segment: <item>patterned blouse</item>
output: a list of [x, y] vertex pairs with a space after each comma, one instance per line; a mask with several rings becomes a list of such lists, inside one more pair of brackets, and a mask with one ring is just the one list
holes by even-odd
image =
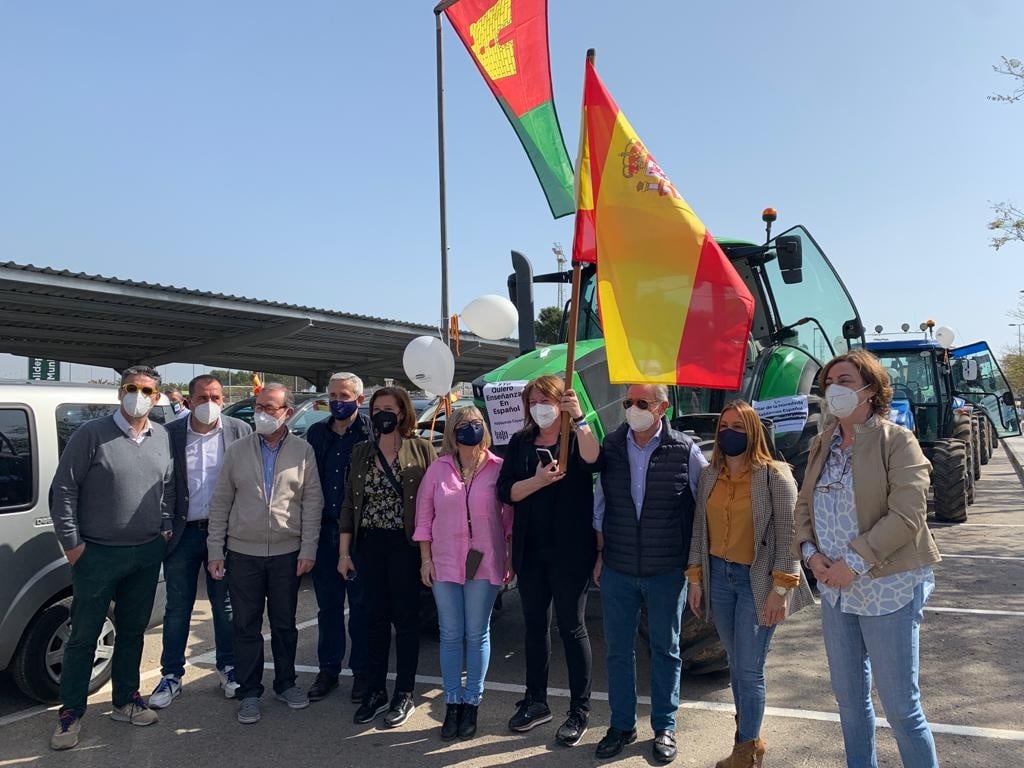
[[[365, 489], [365, 501], [362, 513], [361, 525], [363, 528], [404, 531], [403, 504], [402, 497], [395, 490], [386, 474], [378, 465], [378, 461], [373, 461], [367, 475]], [[402, 483], [401, 467], [397, 457], [391, 468], [397, 481]]]
[[931, 593], [935, 583], [932, 568], [928, 566], [876, 578], [867, 574], [871, 567], [849, 545], [860, 533], [854, 494], [853, 460], [853, 445], [843, 450], [841, 430], [837, 429], [831, 443], [829, 456], [816, 483], [813, 500], [813, 511], [820, 552], [832, 560], [843, 559], [857, 575], [849, 586], [841, 589], [818, 583], [821, 596], [845, 613], [864, 616], [879, 616], [895, 612], [912, 602], [916, 585], [923, 584], [925, 601]]

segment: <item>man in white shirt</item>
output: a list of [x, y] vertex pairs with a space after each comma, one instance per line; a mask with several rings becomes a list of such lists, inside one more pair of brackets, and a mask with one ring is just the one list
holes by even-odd
[[[223, 462], [226, 447], [236, 440], [251, 434], [252, 430], [245, 422], [221, 414], [223, 391], [221, 383], [212, 375], [199, 375], [190, 382], [187, 415], [166, 425], [175, 461], [176, 503], [173, 520], [173, 535], [168, 546], [164, 567], [167, 601], [163, 626], [162, 677], [149, 699], [149, 706], [156, 709], [168, 707], [181, 691], [190, 621], [196, 597], [200, 568], [205, 574], [207, 561], [207, 530], [210, 500]], [[226, 580], [216, 580], [206, 574], [207, 593], [213, 612], [217, 673], [226, 697], [232, 699], [238, 686], [234, 678], [234, 663], [232, 643], [232, 609]]]

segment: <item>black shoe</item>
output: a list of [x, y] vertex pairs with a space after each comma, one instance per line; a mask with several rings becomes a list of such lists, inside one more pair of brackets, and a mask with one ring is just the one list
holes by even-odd
[[352, 703], [361, 703], [367, 695], [368, 689], [367, 675], [362, 672], [353, 672], [353, 682], [350, 697]]
[[584, 710], [574, 708], [569, 712], [566, 720], [559, 728], [556, 734], [556, 740], [560, 743], [566, 746], [575, 746], [581, 741], [587, 730], [589, 717], [588, 713]]
[[461, 714], [463, 705], [459, 704], [447, 704], [445, 717], [441, 729], [441, 736], [442, 740], [449, 741], [455, 738], [459, 735], [459, 730]]
[[510, 720], [508, 725], [511, 731], [523, 733], [552, 720], [552, 714], [546, 702], [535, 701], [528, 693], [525, 698], [516, 703], [517, 711]]
[[318, 701], [327, 697], [339, 684], [337, 674], [328, 673], [322, 671], [317, 674], [314, 682], [309, 689], [307, 694], [310, 701]]
[[656, 761], [663, 763], [668, 763], [674, 761], [677, 755], [677, 749], [675, 735], [675, 731], [666, 729], [655, 731], [655, 736], [652, 747], [653, 757]]
[[406, 722], [415, 710], [415, 706], [413, 702], [413, 698], [411, 693], [399, 693], [397, 691], [392, 700], [389, 708], [384, 718], [384, 724], [386, 727], [393, 728], [400, 726]]
[[462, 704], [462, 713], [458, 731], [458, 736], [463, 739], [468, 739], [474, 737], [477, 731], [477, 727], [478, 705]]
[[388, 710], [388, 699], [385, 691], [378, 691], [374, 693], [369, 694], [363, 699], [362, 703], [356, 711], [353, 718], [354, 724], [366, 724], [371, 722], [379, 715]]
[[596, 749], [595, 756], [599, 759], [608, 759], [617, 756], [623, 749], [626, 745], [631, 744], [637, 740], [637, 732], [635, 728], [630, 731], [623, 731], [613, 727], [608, 729], [606, 734], [599, 743]]

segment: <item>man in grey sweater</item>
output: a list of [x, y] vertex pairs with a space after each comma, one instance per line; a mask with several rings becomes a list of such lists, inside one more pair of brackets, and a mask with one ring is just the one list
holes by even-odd
[[172, 455], [167, 434], [161, 425], [149, 422], [148, 413], [159, 398], [160, 375], [147, 366], [135, 366], [123, 371], [119, 392], [120, 408], [114, 415], [89, 422], [74, 432], [62, 455], [50, 490], [52, 516], [56, 535], [72, 568], [73, 600], [71, 610], [72, 631], [62, 659], [60, 720], [50, 742], [53, 749], [70, 749], [78, 743], [81, 720], [84, 715], [97, 640], [112, 601], [116, 603], [114, 618], [116, 638], [112, 664], [112, 719], [140, 726], [155, 724], [158, 716], [146, 706], [138, 691], [144, 635], [151, 614], [161, 564], [171, 531], [175, 492]]

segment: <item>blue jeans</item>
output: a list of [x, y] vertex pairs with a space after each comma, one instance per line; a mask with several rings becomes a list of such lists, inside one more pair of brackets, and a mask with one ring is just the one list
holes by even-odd
[[651, 725], [654, 730], [675, 730], [679, 696], [681, 661], [679, 644], [681, 617], [686, 597], [686, 581], [682, 565], [677, 569], [652, 577], [634, 577], [603, 567], [600, 586], [603, 610], [603, 624], [607, 647], [608, 684], [612, 727], [625, 731], [631, 731], [636, 725], [636, 683], [635, 644], [641, 605], [646, 604], [651, 656]]
[[738, 719], [738, 743], [749, 742], [759, 737], [764, 714], [766, 696], [764, 670], [766, 658], [775, 628], [762, 626], [758, 617], [750, 580], [750, 567], [711, 556], [710, 561], [710, 575], [709, 596], [712, 619], [729, 660], [731, 686]]
[[352, 639], [349, 664], [354, 673], [365, 673], [367, 669], [367, 642], [365, 613], [362, 601], [361, 581], [357, 579], [346, 580], [338, 573], [339, 553], [339, 533], [337, 521], [327, 518], [322, 523], [315, 564], [311, 575], [318, 607], [318, 644], [317, 649], [319, 669], [326, 674], [336, 676], [340, 674], [346, 651], [345, 602], [347, 593], [349, 605], [348, 631]]
[[183, 677], [185, 670], [185, 654], [191, 618], [197, 593], [199, 572], [205, 573], [208, 598], [212, 607], [216, 653], [216, 667], [221, 670], [234, 665], [232, 633], [232, 610], [227, 579], [214, 580], [207, 571], [207, 530], [186, 525], [176, 546], [163, 563], [166, 592], [166, 604], [162, 634], [161, 670], [163, 675]]
[[[475, 579], [463, 584], [435, 581], [432, 588], [437, 607], [440, 629], [440, 659], [446, 704], [464, 703], [478, 706], [482, 698], [485, 678], [489, 663], [490, 651], [489, 625], [492, 609], [500, 587], [482, 579]], [[462, 688], [462, 671], [465, 663], [466, 685]]]
[[875, 716], [871, 696], [872, 673], [887, 718], [897, 742], [904, 768], [937, 768], [938, 764], [934, 740], [921, 706], [919, 683], [919, 633], [925, 599], [923, 585], [917, 585], [912, 602], [893, 613], [880, 616], [861, 616], [844, 613], [824, 599], [821, 604], [823, 633], [833, 690], [838, 704], [848, 768], [878, 768], [875, 745]]

